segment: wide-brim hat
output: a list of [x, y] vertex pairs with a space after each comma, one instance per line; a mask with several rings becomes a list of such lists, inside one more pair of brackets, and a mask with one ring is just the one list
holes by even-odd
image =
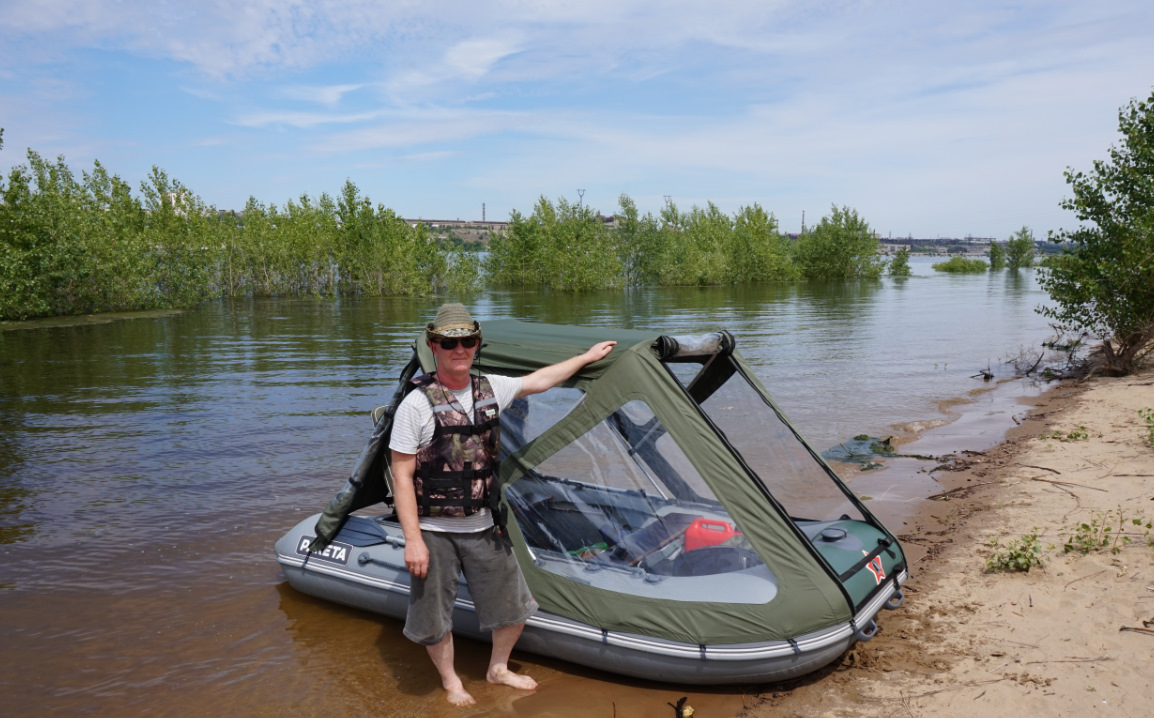
[[434, 320], [426, 325], [426, 335], [431, 340], [435, 337], [456, 338], [476, 336], [480, 336], [481, 330], [479, 323], [474, 320], [464, 306], [459, 303], [445, 303], [440, 308]]

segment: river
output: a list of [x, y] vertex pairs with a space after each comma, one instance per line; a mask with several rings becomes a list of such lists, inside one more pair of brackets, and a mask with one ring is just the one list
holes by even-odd
[[[542, 684], [534, 695], [518, 695], [483, 684], [487, 646], [459, 641], [458, 665], [480, 705], [473, 713], [447, 708], [424, 650], [405, 641], [397, 622], [306, 598], [287, 586], [272, 555], [272, 542], [298, 520], [321, 509], [343, 482], [371, 429], [370, 409], [387, 400], [419, 327], [436, 312], [436, 298], [215, 302], [184, 312], [30, 325], [0, 332], [0, 684], [4, 715], [204, 715], [494, 715], [669, 716], [668, 702], [687, 694], [700, 715], [733, 715], [743, 706], [741, 689], [702, 690], [640, 683], [518, 652], [513, 658]], [[726, 329], [804, 436], [822, 450], [860, 433], [910, 438], [936, 426], [941, 445], [980, 449], [999, 440], [1022, 397], [1039, 391], [1031, 382], [1012, 381], [1004, 360], [1038, 348], [1051, 331], [1034, 309], [1046, 300], [1032, 271], [955, 276], [933, 272], [928, 259], [913, 259], [914, 277], [860, 283], [764, 285], [732, 288], [639, 289], [582, 295], [494, 290], [465, 300], [479, 320], [498, 318], [636, 328], [674, 334]], [[876, 512], [887, 522], [899, 521], [912, 499], [933, 492], [933, 478], [868, 472], [850, 476], [854, 489], [878, 502]], [[989, 383], [973, 376], [987, 367], [997, 378]], [[962, 403], [964, 420], [943, 427]]]

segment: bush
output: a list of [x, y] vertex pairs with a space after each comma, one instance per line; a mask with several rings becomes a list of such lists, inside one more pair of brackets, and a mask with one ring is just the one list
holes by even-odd
[[979, 273], [986, 272], [989, 267], [985, 261], [980, 259], [972, 259], [958, 256], [950, 258], [948, 261], [932, 264], [932, 268], [937, 271], [952, 273]]

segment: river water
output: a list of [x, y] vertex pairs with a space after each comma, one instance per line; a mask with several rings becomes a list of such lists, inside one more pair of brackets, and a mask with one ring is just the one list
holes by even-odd
[[[733, 715], [745, 699], [739, 687], [704, 690], [641, 683], [518, 652], [514, 661], [542, 684], [528, 697], [483, 683], [488, 646], [459, 641], [458, 668], [481, 705], [471, 712], [447, 708], [425, 652], [402, 638], [400, 623], [310, 599], [287, 586], [272, 555], [272, 544], [289, 526], [320, 509], [343, 482], [371, 429], [370, 409], [387, 400], [419, 327], [435, 313], [438, 298], [216, 302], [189, 311], [59, 325], [36, 324], [0, 332], [0, 690], [4, 715], [200, 715], [223, 711], [235, 715], [670, 715], [668, 704], [687, 694], [700, 715]], [[533, 321], [627, 327], [679, 334], [726, 328], [792, 420], [820, 450], [859, 434], [910, 437], [934, 426], [941, 445], [980, 449], [999, 440], [1022, 397], [1039, 391], [1031, 384], [1012, 380], [1003, 360], [1037, 348], [1051, 333], [1034, 308], [1046, 300], [1031, 271], [960, 276], [938, 274], [916, 257], [912, 278], [848, 284], [789, 284], [732, 288], [646, 289], [584, 295], [492, 291], [466, 300], [477, 319], [512, 317]], [[850, 473], [851, 486], [873, 500], [883, 521], [898, 522], [914, 500], [935, 490], [926, 472], [884, 472]], [[989, 384], [973, 376], [987, 367], [999, 378]], [[964, 420], [943, 426], [960, 405]]]

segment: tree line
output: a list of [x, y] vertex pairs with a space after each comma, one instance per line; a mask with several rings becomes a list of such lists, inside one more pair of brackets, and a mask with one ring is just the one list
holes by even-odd
[[352, 182], [346, 182], [339, 196], [303, 197], [279, 207], [249, 199], [242, 218], [207, 207], [196, 194], [155, 166], [135, 195], [121, 178], [110, 173], [98, 162], [78, 179], [61, 157], [51, 162], [29, 149], [26, 164], [15, 166], [0, 184], [0, 320], [190, 306], [214, 298], [293, 296], [398, 295], [471, 289], [478, 282], [476, 255], [438, 244], [423, 225], [413, 227], [385, 206], [372, 204]]
[[794, 239], [782, 233], [775, 217], [757, 204], [742, 207], [730, 216], [711, 202], [684, 212], [669, 200], [658, 214], [640, 214], [632, 198], [622, 193], [613, 227], [603, 221], [599, 212], [580, 204], [540, 197], [529, 216], [513, 211], [506, 232], [493, 236], [483, 268], [486, 278], [496, 286], [537, 287], [565, 290], [605, 289], [633, 285], [687, 286], [809, 279], [870, 279], [879, 277], [887, 268], [887, 261], [879, 255], [876, 234], [854, 209], [836, 206], [811, 230]]
[[[545, 288], [564, 291], [608, 289], [634, 285], [710, 285], [807, 279], [872, 279], [887, 269], [872, 228], [853, 208], [835, 206], [815, 227], [795, 239], [782, 233], [774, 216], [755, 204], [728, 216], [712, 203], [683, 212], [671, 201], [657, 214], [640, 214], [630, 196], [621, 194], [617, 220], [612, 227], [590, 206], [540, 198], [529, 215], [513, 211], [506, 231], [493, 236], [486, 254], [464, 251], [459, 242], [436, 239], [424, 224], [410, 225], [392, 210], [372, 202], [349, 180], [336, 197], [304, 195], [279, 207], [250, 198], [241, 214], [218, 212], [180, 182], [155, 166], [137, 191], [97, 162], [78, 178], [61, 157], [52, 162], [29, 149], [26, 161], [0, 180], [0, 320], [190, 306], [215, 298], [299, 296], [400, 295], [472, 291], [484, 286]], [[895, 272], [908, 272], [908, 265], [894, 264]]]

